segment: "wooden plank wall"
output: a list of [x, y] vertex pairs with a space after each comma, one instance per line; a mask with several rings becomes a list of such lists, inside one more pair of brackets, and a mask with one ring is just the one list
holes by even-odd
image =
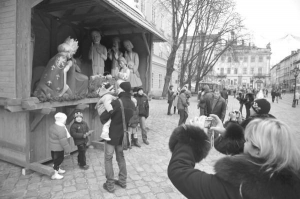
[[15, 61], [16, 55], [16, 0], [0, 0], [0, 97], [4, 97], [11, 98], [16, 97], [16, 82], [15, 73], [16, 59]]

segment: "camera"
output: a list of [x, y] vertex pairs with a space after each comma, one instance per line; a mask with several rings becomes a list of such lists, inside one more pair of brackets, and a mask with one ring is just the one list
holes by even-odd
[[208, 117], [205, 119], [204, 128], [210, 128], [212, 125], [213, 118], [209, 117]]

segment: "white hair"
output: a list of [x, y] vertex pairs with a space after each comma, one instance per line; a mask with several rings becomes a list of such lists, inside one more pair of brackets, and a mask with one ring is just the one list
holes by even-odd
[[255, 119], [248, 124], [245, 131], [245, 139], [251, 141], [255, 146], [259, 148], [260, 152], [259, 157], [267, 161], [261, 165], [275, 170], [273, 171], [279, 171], [283, 169], [288, 169], [295, 173], [299, 174], [298, 173], [300, 169], [300, 150], [299, 139], [296, 134], [296, 132], [291, 130], [288, 125], [276, 119]]

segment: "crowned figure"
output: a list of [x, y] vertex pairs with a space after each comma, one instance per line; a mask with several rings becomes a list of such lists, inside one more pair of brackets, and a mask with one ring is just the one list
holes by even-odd
[[67, 83], [67, 73], [73, 64], [72, 57], [76, 52], [78, 48], [78, 41], [68, 37], [64, 42], [58, 46], [58, 53], [53, 57], [49, 61], [46, 67], [34, 92], [34, 96], [38, 97], [42, 95], [42, 96], [53, 97], [60, 97], [66, 94], [72, 95], [73, 94]]
[[119, 70], [119, 66], [118, 61], [123, 55], [123, 54], [120, 50], [120, 41], [119, 37], [115, 37], [114, 39], [113, 37], [113, 44], [112, 48], [108, 50], [108, 57], [111, 61], [112, 59], [111, 76], [117, 78], [117, 75]]

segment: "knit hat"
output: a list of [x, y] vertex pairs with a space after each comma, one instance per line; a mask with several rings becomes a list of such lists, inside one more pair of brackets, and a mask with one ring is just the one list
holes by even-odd
[[252, 105], [253, 110], [258, 114], [268, 114], [270, 110], [271, 106], [269, 102], [265, 99], [258, 99], [254, 100], [254, 101]]
[[126, 92], [130, 93], [131, 89], [131, 85], [130, 82], [124, 82], [120, 83], [119, 87]]
[[142, 89], [144, 88], [141, 87], [137, 88], [137, 92], [141, 91], [139, 90], [144, 90]]
[[81, 110], [76, 110], [74, 114], [74, 119], [78, 117], [79, 117], [83, 118], [83, 114]]
[[54, 117], [56, 122], [64, 123], [65, 122], [67, 118], [66, 114], [59, 112], [57, 113], [56, 113]]
[[137, 93], [139, 88], [138, 87], [134, 87], [133, 89], [133, 93]]

